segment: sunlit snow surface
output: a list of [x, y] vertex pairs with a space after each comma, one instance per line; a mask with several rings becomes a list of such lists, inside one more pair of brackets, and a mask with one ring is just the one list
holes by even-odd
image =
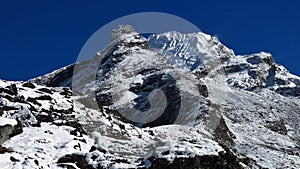
[[[12, 148], [14, 152], [9, 154], [0, 154], [0, 165], [2, 169], [17, 168], [31, 169], [34, 168], [58, 168], [57, 164], [57, 160], [64, 154], [80, 153], [81, 154], [87, 153], [93, 143], [93, 140], [87, 136], [81, 137], [77, 137], [70, 135], [70, 131], [74, 128], [66, 126], [59, 126], [53, 125], [46, 123], [42, 123], [41, 127], [25, 127], [23, 133], [17, 136], [12, 138], [6, 142], [3, 146], [10, 147]], [[10, 157], [14, 157], [16, 159], [20, 161], [14, 164], [10, 159]], [[86, 140], [86, 143], [76, 140], [76, 138], [80, 140]]]
[[10, 125], [15, 126], [13, 125], [17, 125], [17, 121], [13, 119], [6, 118], [0, 117], [0, 126]]

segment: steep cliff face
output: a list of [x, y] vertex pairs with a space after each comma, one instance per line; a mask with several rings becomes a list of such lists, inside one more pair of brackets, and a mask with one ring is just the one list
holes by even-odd
[[299, 143], [299, 121], [300, 105], [299, 92], [300, 78], [291, 74], [282, 66], [276, 63], [270, 53], [261, 53], [239, 56], [225, 46], [214, 37], [203, 33], [182, 34], [178, 32], [169, 32], [151, 35], [147, 40], [128, 25], [124, 25], [112, 30], [111, 41], [104, 50], [98, 52], [92, 59], [70, 65], [46, 75], [33, 79], [28, 82], [16, 82], [0, 81], [0, 130], [5, 132], [0, 133], [0, 165], [5, 167], [42, 168], [300, 168]]

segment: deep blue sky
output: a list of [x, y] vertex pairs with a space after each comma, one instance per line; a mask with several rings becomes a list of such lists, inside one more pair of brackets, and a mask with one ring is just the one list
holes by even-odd
[[222, 2], [212, 1], [199, 2], [186, 0], [182, 1], [174, 1], [153, 0], [145, 2], [140, 1], [119, 1], [115, 0], [103, 1], [53, 1], [29, 0], [23, 1], [1, 1], [0, 4], [0, 78], [10, 80], [24, 80], [41, 75], [61, 67], [75, 62], [81, 48], [89, 37], [102, 26], [113, 20], [126, 15], [139, 12], [161, 12], [173, 14], [183, 18], [191, 22], [200, 28], [203, 32], [215, 35], [226, 45], [231, 48], [238, 54], [244, 54], [262, 51], [271, 52], [277, 62], [285, 66], [294, 74], [300, 75], [300, 32], [300, 1], [289, 1], [287, 4], [283, 1], [266, 1], [262, 2], [244, 1], [226, 1]]

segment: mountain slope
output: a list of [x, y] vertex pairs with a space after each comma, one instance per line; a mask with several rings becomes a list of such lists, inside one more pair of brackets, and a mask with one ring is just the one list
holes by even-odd
[[[300, 105], [299, 92], [300, 78], [291, 74], [282, 66], [276, 63], [270, 54], [262, 52], [255, 54], [239, 56], [225, 46], [214, 37], [203, 33], [183, 34], [176, 32], [169, 32], [151, 35], [147, 40], [128, 25], [122, 25], [113, 30], [110, 44], [103, 50], [98, 52], [93, 59], [71, 65], [27, 82], [14, 82], [0, 81], [0, 126], [3, 143], [0, 150], [2, 168], [22, 167], [27, 168], [62, 168], [66, 167], [81, 168], [275, 168], [300, 168], [299, 143], [299, 119]], [[12, 130], [7, 130], [7, 125], [16, 130], [11, 136]], [[9, 119], [17, 120], [8, 124]]]

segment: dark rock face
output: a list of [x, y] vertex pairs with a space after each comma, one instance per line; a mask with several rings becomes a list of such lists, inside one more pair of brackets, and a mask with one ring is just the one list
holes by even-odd
[[118, 50], [118, 49], [122, 47], [120, 43], [120, 45], [116, 45], [111, 48], [104, 56], [99, 65], [102, 72], [101, 76], [104, 77], [108, 72], [114, 68], [115, 68], [116, 64], [120, 62], [124, 59], [122, 56], [129, 53], [125, 52], [118, 54], [114, 54], [114, 52]]
[[234, 65], [226, 66], [224, 67], [225, 73], [229, 74], [230, 73], [238, 72], [246, 69], [249, 68], [249, 65], [245, 64], [238, 64]]
[[35, 88], [35, 85], [31, 82], [27, 82], [25, 83], [21, 86], [26, 87], [33, 89]]
[[149, 123], [142, 125], [145, 127], [149, 126], [151, 127], [163, 125], [172, 124], [174, 123], [178, 115], [180, 107], [181, 101], [180, 91], [179, 90], [176, 85], [176, 81], [171, 75], [167, 74], [163, 74], [151, 73], [144, 81], [143, 85], [131, 87], [129, 90], [137, 94], [139, 97], [134, 100], [136, 103], [135, 108], [140, 111], [147, 111], [150, 107], [149, 96], [150, 92], [156, 89], [158, 89], [162, 90], [165, 95], [167, 99], [167, 105], [162, 115], [155, 120]]
[[60, 87], [62, 86], [67, 87], [71, 87], [72, 85], [71, 80], [73, 75], [74, 69], [75, 64], [74, 66], [74, 64], [69, 66], [64, 70], [62, 71], [57, 74], [50, 80], [49, 84], [46, 84], [47, 86], [52, 87]]
[[9, 153], [13, 152], [13, 150], [5, 147], [2, 147], [0, 144], [0, 154]]
[[44, 96], [40, 96], [35, 99], [37, 100], [52, 100], [52, 97], [48, 95], [42, 95]]
[[[129, 91], [130, 91], [140, 96], [134, 100], [136, 104], [135, 104], [134, 108], [142, 113], [148, 111], [150, 108], [149, 96], [152, 91], [156, 89], [160, 89], [165, 95], [167, 100], [167, 104], [165, 109], [163, 113], [155, 120], [151, 122], [143, 124], [139, 124], [139, 126], [146, 127], [151, 127], [163, 125], [173, 124], [177, 118], [180, 108], [181, 101], [180, 90], [176, 85], [176, 81], [171, 75], [167, 74], [160, 73], [156, 70], [144, 70], [138, 74], [145, 75], [144, 83], [141, 85], [135, 84], [130, 87]], [[108, 94], [98, 94], [96, 98], [100, 107], [103, 106], [108, 106], [112, 104], [112, 97]], [[121, 116], [120, 119], [125, 122], [129, 122], [133, 124], [136, 123], [127, 119], [120, 114], [116, 111], [109, 111], [117, 116]], [[204, 92], [205, 95], [205, 91]]]
[[4, 93], [3, 92], [10, 95], [17, 95], [18, 94], [18, 90], [15, 84], [10, 84], [12, 85], [7, 86], [4, 88], [0, 88], [0, 93]]
[[50, 94], [54, 94], [53, 93], [50, 89], [46, 88], [42, 88], [38, 89], [39, 91]]
[[22, 95], [18, 95], [13, 98], [13, 102], [25, 103], [25, 97]]
[[267, 122], [267, 123], [266, 127], [275, 132], [277, 132], [281, 134], [286, 135], [288, 131], [284, 123], [284, 120], [280, 119], [282, 120], [271, 122]]
[[28, 96], [27, 101], [39, 106], [42, 106], [42, 104], [38, 102], [36, 98], [33, 98], [29, 97]]
[[14, 126], [10, 125], [0, 126], [0, 145], [10, 138], [17, 135], [22, 133], [23, 131], [22, 127], [20, 123], [18, 123], [18, 124]]
[[[73, 154], [69, 155], [65, 155], [65, 156], [60, 158], [57, 162], [58, 163], [72, 163], [77, 164], [75, 165], [81, 169], [93, 169], [93, 167], [87, 164], [87, 162], [85, 160], [85, 156], [76, 154]], [[61, 168], [62, 167], [72, 168], [72, 166], [65, 164], [60, 164]]]
[[10, 159], [12, 162], [18, 162], [21, 161], [11, 156]]
[[38, 125], [36, 126], [40, 126], [41, 122], [53, 122], [54, 120], [52, 116], [51, 117], [51, 113], [45, 113], [48, 115], [36, 115], [36, 118], [38, 122]]
[[9, 106], [4, 106], [0, 107], [3, 111], [17, 110], [18, 110], [20, 109], [15, 107]]
[[205, 97], [208, 97], [208, 89], [206, 85], [199, 84], [197, 85], [199, 92], [199, 94]]
[[2, 114], [4, 113], [3, 108], [0, 107], [0, 116], [4, 115]]
[[66, 97], [70, 97], [72, 95], [72, 91], [68, 88], [65, 87], [65, 89], [64, 87], [62, 92], [60, 92], [60, 94], [65, 96]]
[[203, 69], [199, 68], [200, 69], [196, 71], [195, 74], [198, 78], [202, 78], [206, 76], [207, 74], [208, 76], [209, 70], [208, 69], [202, 68]]
[[216, 139], [221, 145], [225, 145], [229, 147], [230, 147], [234, 144], [234, 140], [233, 139], [235, 138], [234, 134], [230, 131], [224, 119], [225, 118], [221, 118], [219, 123], [215, 130], [214, 131], [214, 135]]
[[111, 95], [108, 93], [97, 93], [96, 91], [96, 97], [97, 103], [101, 109], [103, 106], [108, 106], [112, 105], [113, 100]]
[[13, 130], [12, 133], [8, 136], [12, 137], [22, 133], [23, 131], [23, 129], [21, 124], [18, 120], [18, 122], [16, 126], [15, 125]]
[[173, 168], [180, 169], [240, 169], [244, 168], [238, 163], [243, 162], [243, 163], [247, 162], [247, 159], [238, 159], [234, 154], [230, 152], [226, 152], [225, 154], [217, 156], [207, 156], [209, 155], [203, 156], [199, 156], [192, 158], [178, 158], [176, 159], [171, 163], [164, 159], [155, 159], [151, 160], [151, 165], [150, 169], [175, 169]]
[[277, 90], [276, 88], [276, 92], [284, 96], [290, 96], [299, 97], [300, 95], [300, 87], [298, 86], [294, 87], [290, 88], [292, 87], [279, 87]]

